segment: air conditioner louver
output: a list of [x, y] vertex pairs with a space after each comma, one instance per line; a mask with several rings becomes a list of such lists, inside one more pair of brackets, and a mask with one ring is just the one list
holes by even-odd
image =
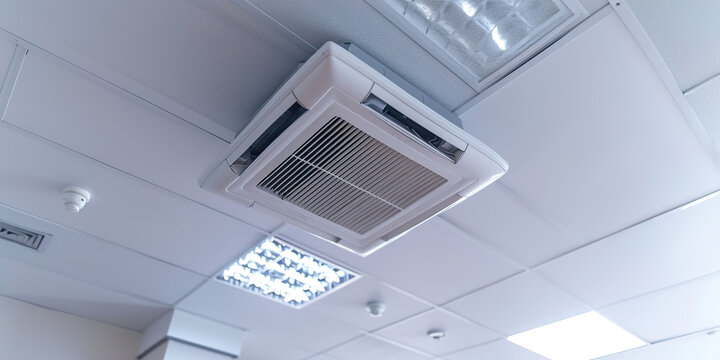
[[333, 43], [327, 43], [302, 65], [267, 102], [243, 131], [200, 180], [201, 186], [230, 198], [239, 204], [273, 212], [292, 224], [362, 255], [367, 255], [440, 212], [470, 196], [502, 176], [507, 170], [507, 165], [496, 153], [426, 105], [432, 102], [416, 89], [412, 91], [421, 101], [386, 78], [382, 73], [391, 75], [388, 69], [377, 71], [346, 50]]
[[387, 220], [417, 200], [445, 183], [446, 179], [409, 159], [340, 118], [336, 117], [319, 130], [259, 183], [258, 187], [273, 194], [286, 201], [354, 232], [363, 234]]

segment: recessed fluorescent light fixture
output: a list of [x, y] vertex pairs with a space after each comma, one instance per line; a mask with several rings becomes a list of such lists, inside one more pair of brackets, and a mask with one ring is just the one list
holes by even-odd
[[324, 260], [319, 259], [313, 255], [272, 237], [264, 240], [225, 268], [216, 278], [221, 281], [229, 284], [295, 307], [301, 307], [317, 298], [342, 286], [357, 278], [357, 274]]
[[508, 337], [507, 340], [547, 358], [551, 360], [587, 360], [594, 359], [647, 345], [647, 343], [633, 335], [594, 311], [585, 313]]
[[371, 0], [365, 0], [476, 90], [484, 90], [550, 44], [587, 16], [585, 8], [574, 0]]

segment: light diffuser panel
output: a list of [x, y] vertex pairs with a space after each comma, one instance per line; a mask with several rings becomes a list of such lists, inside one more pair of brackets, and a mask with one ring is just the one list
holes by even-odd
[[413, 37], [420, 37], [418, 43], [427, 47], [434, 47], [451, 59], [472, 77], [476, 84], [483, 81], [544, 37], [563, 25], [576, 14], [561, 0], [381, 0], [398, 16], [392, 16], [410, 25], [416, 32]]
[[585, 313], [507, 337], [508, 341], [512, 342], [551, 360], [589, 360], [647, 345], [647, 343], [633, 335], [594, 311]]
[[226, 267], [216, 279], [226, 283], [287, 304], [292, 306], [299, 307], [323, 295], [356, 278], [357, 275], [348, 270], [317, 258], [313, 255], [270, 236], [252, 249]]

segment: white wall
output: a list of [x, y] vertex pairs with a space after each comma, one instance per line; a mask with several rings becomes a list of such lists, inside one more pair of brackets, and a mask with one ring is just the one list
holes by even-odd
[[47, 309], [5, 297], [0, 296], [0, 356], [4, 359], [41, 360], [128, 360], [135, 359], [141, 336], [139, 332], [129, 330]]

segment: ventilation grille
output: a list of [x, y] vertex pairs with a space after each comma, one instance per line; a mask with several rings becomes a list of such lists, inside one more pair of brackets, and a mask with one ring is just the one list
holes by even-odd
[[359, 234], [363, 234], [392, 217], [445, 183], [446, 179], [413, 161], [336, 116], [318, 131], [258, 184], [259, 188], [325, 219]]
[[45, 235], [40, 234], [4, 223], [0, 222], [0, 238], [37, 250], [45, 237]]

